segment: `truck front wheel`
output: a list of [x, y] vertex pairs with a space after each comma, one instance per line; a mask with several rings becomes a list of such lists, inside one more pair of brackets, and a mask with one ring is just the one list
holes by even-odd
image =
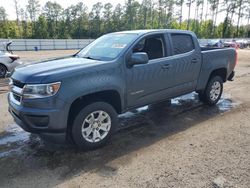
[[206, 104], [211, 105], [211, 106], [216, 104], [220, 99], [223, 91], [223, 81], [221, 77], [219, 76], [215, 76], [211, 78], [209, 80], [205, 90], [198, 93], [199, 95], [199, 99]]
[[85, 150], [95, 149], [104, 145], [108, 140], [112, 134], [115, 130], [117, 123], [117, 114], [115, 110], [110, 104], [103, 102], [96, 102], [86, 106], [79, 112], [74, 121], [72, 129], [72, 134], [74, 142], [75, 142], [80, 149], [87, 149]]

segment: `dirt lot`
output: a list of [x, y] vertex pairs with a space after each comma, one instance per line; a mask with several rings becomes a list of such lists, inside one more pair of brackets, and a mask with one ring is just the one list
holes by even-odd
[[[171, 105], [165, 103], [152, 106], [147, 106], [121, 115], [119, 131], [115, 134], [108, 145], [95, 151], [85, 152], [76, 151], [73, 147], [62, 147], [45, 144], [36, 136], [25, 132], [16, 126], [7, 111], [6, 91], [7, 80], [0, 80], [0, 162], [0, 187], [133, 187], [221, 187], [250, 188], [250, 182], [250, 61], [250, 50], [239, 50], [239, 62], [236, 69], [237, 72], [235, 82], [226, 82], [223, 97], [217, 106], [209, 107], [202, 104], [198, 101], [195, 93], [173, 99]], [[47, 52], [18, 52], [24, 61], [29, 61], [72, 53], [72, 51], [51, 51]]]

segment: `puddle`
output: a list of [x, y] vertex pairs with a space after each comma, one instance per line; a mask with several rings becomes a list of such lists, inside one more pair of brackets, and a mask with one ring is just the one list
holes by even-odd
[[30, 140], [30, 133], [26, 132], [19, 127], [18, 125], [14, 124], [9, 126], [8, 127], [5, 131], [6, 132], [1, 133], [0, 138], [0, 158], [6, 157], [23, 153], [23, 147], [27, 145], [27, 144]]
[[20, 148], [11, 149], [6, 151], [1, 152], [0, 154], [0, 158], [11, 156], [13, 154], [21, 154], [22, 152], [22, 147], [18, 147]]
[[118, 116], [118, 117], [122, 119], [131, 118], [140, 114], [146, 113], [151, 111], [159, 109], [166, 108], [172, 111], [174, 111], [176, 107], [177, 106], [181, 107], [184, 105], [190, 104], [191, 105], [196, 105], [198, 102], [199, 104], [198, 95], [194, 92], [192, 93], [178, 97], [177, 98], [171, 99], [171, 104], [167, 101], [160, 103], [151, 105], [147, 105], [136, 109], [131, 111], [126, 112]]
[[224, 94], [217, 104], [218, 105], [216, 105], [221, 112], [229, 111], [230, 109], [234, 108], [242, 103], [234, 101], [231, 99], [231, 95], [229, 94]]
[[118, 118], [130, 118], [136, 115], [146, 111], [149, 109], [149, 106], [147, 105], [136, 109], [135, 110], [126, 112], [118, 116]]
[[3, 145], [19, 142], [24, 142], [28, 140], [30, 135], [30, 133], [26, 132], [23, 130], [18, 126], [14, 124], [10, 126], [9, 126], [7, 130], [6, 131], [4, 136], [0, 138], [0, 146]]
[[[219, 111], [222, 112], [228, 111], [233, 108], [239, 105], [241, 103], [239, 102], [233, 101], [231, 95], [229, 94], [223, 94], [221, 98], [218, 102], [214, 107], [214, 108], [218, 108]], [[175, 98], [171, 100], [171, 104], [174, 105], [180, 105], [182, 106], [189, 103], [190, 104], [193, 106], [195, 106], [197, 104], [203, 104], [199, 101], [198, 96], [198, 94], [194, 92], [192, 93]]]
[[19, 126], [15, 125], [10, 125], [12, 126], [9, 126], [5, 133], [1, 138], [0, 136], [0, 146], [3, 145], [14, 143], [20, 142], [24, 142], [29, 140], [30, 133], [23, 131]]
[[225, 112], [230, 110], [240, 104], [240, 103], [232, 100], [230, 94], [224, 94], [220, 100], [216, 105], [212, 107], [205, 105], [201, 102], [199, 100], [198, 94], [195, 92], [193, 92], [188, 94], [172, 99], [170, 104], [168, 101], [156, 104], [150, 105], [145, 106], [131, 111], [129, 111], [123, 114], [119, 115], [120, 125], [118, 129], [128, 128], [129, 127], [133, 127], [134, 125], [138, 126], [138, 124], [144, 125], [150, 123], [150, 121], [154, 121], [157, 119], [161, 119], [164, 121], [171, 117], [187, 112], [191, 112], [196, 109], [201, 109], [200, 113], [204, 115], [210, 114], [212, 113], [216, 114]]
[[183, 105], [181, 104], [191, 102], [193, 103], [197, 103], [199, 102], [198, 97], [198, 95], [194, 92], [184, 95], [181, 96], [173, 99], [171, 99], [171, 104], [178, 105]]

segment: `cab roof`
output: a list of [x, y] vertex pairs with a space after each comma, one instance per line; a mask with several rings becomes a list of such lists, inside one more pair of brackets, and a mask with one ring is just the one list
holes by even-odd
[[[191, 31], [187, 30], [183, 30], [169, 29], [147, 29], [143, 30], [131, 30], [123, 31], [115, 32], [112, 34], [116, 33], [118, 34], [118, 33], [120, 34], [125, 33], [123, 34], [129, 33], [133, 34], [142, 35], [149, 33], [174, 33], [172, 32], [177, 33], [195, 34]], [[113, 33], [109, 33], [111, 34]]]

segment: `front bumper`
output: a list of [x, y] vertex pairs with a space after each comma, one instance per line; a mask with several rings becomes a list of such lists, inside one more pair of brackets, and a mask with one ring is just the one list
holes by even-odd
[[[9, 111], [13, 117], [15, 122], [26, 131], [29, 132], [37, 134], [49, 141], [51, 141], [57, 143], [65, 143], [66, 141], [67, 118], [66, 112], [64, 108], [52, 109], [45, 109], [26, 107], [17, 104], [12, 101], [11, 98], [10, 93], [8, 96], [9, 107]], [[60, 107], [65, 106], [62, 100], [60, 105]]]

